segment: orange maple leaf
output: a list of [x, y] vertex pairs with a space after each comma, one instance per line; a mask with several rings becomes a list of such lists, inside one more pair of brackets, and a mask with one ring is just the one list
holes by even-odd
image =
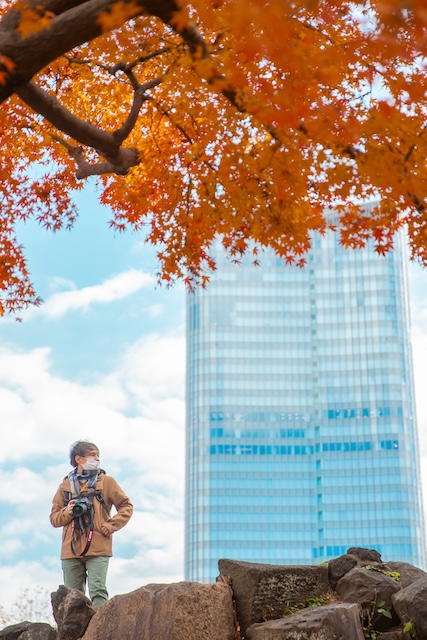
[[21, 34], [22, 38], [28, 38], [33, 34], [41, 31], [47, 28], [49, 28], [51, 21], [55, 16], [53, 12], [45, 10], [43, 6], [37, 5], [34, 9], [30, 8], [28, 3], [21, 8], [21, 18], [17, 30]]
[[[15, 64], [11, 59], [5, 56], [0, 54], [0, 84], [4, 86], [7, 82], [7, 77], [14, 68]], [[1, 69], [2, 66], [5, 69]]]
[[113, 4], [109, 12], [101, 12], [98, 17], [97, 21], [100, 25], [103, 31], [105, 32], [116, 29], [122, 25], [128, 20], [141, 12], [141, 7], [133, 0], [126, 2], [122, 0], [117, 0], [119, 1]]
[[0, 65], [4, 66], [8, 72], [11, 72], [14, 68], [16, 66], [14, 62], [9, 58], [5, 56], [0, 54]]

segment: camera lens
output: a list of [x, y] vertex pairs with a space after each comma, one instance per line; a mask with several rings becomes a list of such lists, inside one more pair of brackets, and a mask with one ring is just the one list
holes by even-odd
[[84, 504], [80, 503], [76, 503], [73, 507], [73, 515], [76, 516], [80, 516], [87, 512], [87, 506]]

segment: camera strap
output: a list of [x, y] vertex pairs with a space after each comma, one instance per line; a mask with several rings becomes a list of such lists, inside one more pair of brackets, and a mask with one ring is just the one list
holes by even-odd
[[87, 532], [86, 544], [84, 549], [81, 554], [77, 554], [74, 549], [73, 542], [74, 535], [75, 529], [75, 519], [72, 520], [71, 527], [71, 550], [74, 556], [79, 557], [86, 555], [90, 547], [94, 531], [94, 525], [92, 521], [89, 526]]

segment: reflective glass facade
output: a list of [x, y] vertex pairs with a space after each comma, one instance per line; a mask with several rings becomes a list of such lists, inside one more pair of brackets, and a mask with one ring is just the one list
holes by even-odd
[[240, 267], [230, 263], [218, 246], [216, 252], [218, 271], [207, 288], [188, 296], [187, 339], [186, 579], [207, 582], [215, 579], [219, 557], [280, 564], [315, 564], [340, 555], [350, 546], [376, 548], [385, 559], [403, 560], [425, 568], [424, 535], [409, 326], [405, 262], [401, 238], [397, 238], [394, 251], [381, 258], [371, 248], [361, 251], [343, 250], [336, 234], [330, 231], [324, 237], [315, 236], [305, 269], [287, 266], [271, 253], [264, 254], [261, 267], [253, 266], [248, 258]]

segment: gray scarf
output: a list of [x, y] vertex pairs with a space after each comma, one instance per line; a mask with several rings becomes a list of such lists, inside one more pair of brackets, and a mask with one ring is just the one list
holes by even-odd
[[97, 478], [101, 470], [84, 470], [80, 472], [77, 471], [77, 466], [68, 474], [68, 479], [70, 483], [70, 486], [73, 499], [79, 496], [81, 492], [81, 488], [80, 483], [87, 483], [88, 488], [95, 488], [96, 484]]

